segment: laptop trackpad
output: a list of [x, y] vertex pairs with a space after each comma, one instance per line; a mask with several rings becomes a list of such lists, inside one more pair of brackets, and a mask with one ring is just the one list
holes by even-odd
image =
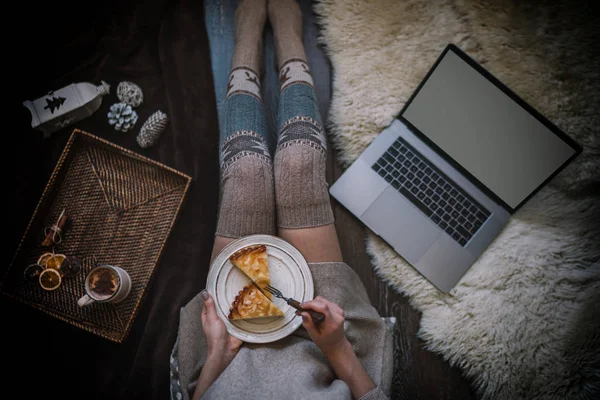
[[412, 263], [416, 263], [441, 234], [441, 230], [419, 210], [403, 196], [398, 193], [395, 189], [388, 187], [367, 210], [362, 216], [368, 226], [393, 247], [403, 258]]

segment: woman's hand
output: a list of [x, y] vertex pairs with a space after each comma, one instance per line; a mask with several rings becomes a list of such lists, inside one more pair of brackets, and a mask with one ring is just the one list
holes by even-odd
[[327, 300], [321, 296], [317, 296], [316, 298], [310, 301], [303, 303], [301, 307], [320, 312], [325, 315], [324, 321], [318, 325], [315, 325], [309, 313], [299, 311], [298, 314], [302, 316], [304, 327], [308, 332], [313, 341], [328, 358], [336, 352], [346, 350], [348, 343], [344, 333], [344, 311], [336, 304]]
[[316, 327], [308, 312], [299, 312], [303, 319], [303, 325], [315, 343], [321, 350], [330, 363], [338, 378], [345, 382], [350, 389], [354, 398], [360, 398], [377, 387], [369, 376], [355, 354], [350, 343], [345, 336], [344, 329], [344, 312], [338, 305], [319, 296], [313, 300], [303, 303], [301, 307], [323, 313], [325, 317], [324, 321]]
[[212, 384], [220, 375], [231, 362], [240, 349], [242, 342], [228, 333], [224, 323], [217, 314], [215, 307], [214, 300], [206, 290], [202, 290], [201, 295], [204, 301], [204, 307], [201, 316], [202, 327], [207, 341], [207, 358], [198, 379], [196, 388], [193, 396], [193, 400], [199, 400]]
[[204, 303], [204, 307], [201, 316], [202, 327], [207, 341], [207, 359], [217, 364], [221, 364], [223, 370], [229, 365], [241, 347], [242, 341], [234, 337], [229, 334], [224, 323], [217, 314], [215, 307], [214, 301], [210, 294], [205, 289], [201, 293]]

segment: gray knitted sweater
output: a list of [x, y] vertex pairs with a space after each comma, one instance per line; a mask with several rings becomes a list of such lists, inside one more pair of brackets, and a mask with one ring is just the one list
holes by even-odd
[[[268, 344], [244, 344], [232, 362], [206, 392], [203, 399], [339, 399], [352, 399], [349, 387], [337, 377], [320, 350], [311, 340], [305, 329], [301, 327], [287, 338]], [[386, 399], [390, 392], [393, 366], [393, 350], [392, 339], [375, 308], [371, 306], [365, 288], [356, 273], [344, 263], [309, 263], [315, 286], [315, 296], [320, 295], [338, 304], [345, 312], [345, 333], [359, 359], [369, 375], [378, 386], [362, 399]], [[200, 316], [203, 305], [202, 298], [198, 295], [181, 309], [178, 336], [172, 355], [172, 394], [172, 398], [187, 399], [192, 397], [198, 377], [206, 357], [206, 344], [201, 325]]]

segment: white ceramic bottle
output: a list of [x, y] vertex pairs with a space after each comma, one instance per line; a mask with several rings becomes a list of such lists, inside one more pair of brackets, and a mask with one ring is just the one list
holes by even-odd
[[44, 137], [48, 137], [51, 133], [74, 123], [93, 114], [101, 105], [103, 96], [109, 94], [110, 89], [110, 85], [103, 81], [100, 85], [96, 85], [86, 82], [70, 84], [58, 90], [49, 92], [48, 94], [32, 101], [24, 101], [23, 105], [28, 109], [31, 114], [31, 127], [44, 132]]

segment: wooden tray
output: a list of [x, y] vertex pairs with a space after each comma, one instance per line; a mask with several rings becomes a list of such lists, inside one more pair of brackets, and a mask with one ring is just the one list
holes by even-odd
[[[76, 129], [71, 136], [52, 174], [11, 263], [0, 285], [0, 291], [4, 294], [87, 331], [116, 342], [121, 343], [127, 336], [151, 278], [163, 251], [165, 243], [178, 216], [191, 182], [191, 177], [90, 134]], [[77, 305], [77, 299], [84, 295], [84, 280], [87, 273], [97, 263], [106, 263], [122, 267], [131, 275], [133, 289], [123, 302], [116, 304], [95, 304], [82, 308]], [[37, 262], [40, 255], [48, 251], [75, 256], [82, 260], [82, 271], [74, 278], [63, 278], [61, 286], [53, 291], [44, 291], [40, 285], [26, 282], [23, 273], [26, 266]], [[54, 224], [64, 208], [69, 218], [69, 223], [60, 243], [49, 249], [42, 247], [45, 228]]]

